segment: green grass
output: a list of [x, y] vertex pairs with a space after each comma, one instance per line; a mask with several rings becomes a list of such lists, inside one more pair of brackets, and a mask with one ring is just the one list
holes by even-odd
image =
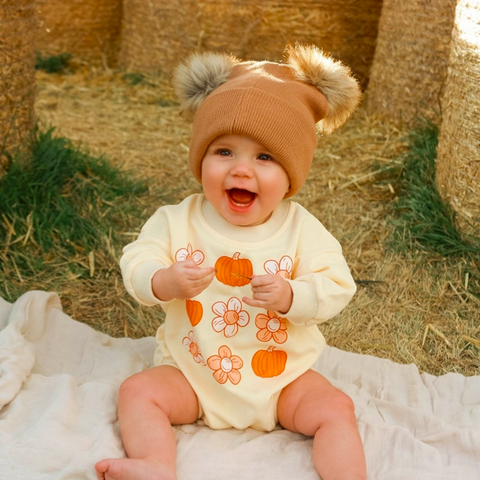
[[394, 243], [398, 248], [407, 245], [446, 257], [459, 256], [467, 256], [480, 261], [480, 239], [462, 237], [456, 229], [454, 221], [454, 213], [447, 204], [443, 202], [435, 183], [436, 150], [438, 142], [438, 127], [432, 123], [424, 123], [409, 133], [409, 148], [403, 163], [398, 185], [399, 189], [398, 197], [393, 206], [394, 216], [393, 223], [395, 227]]
[[146, 77], [142, 74], [137, 72], [129, 72], [124, 74], [123, 74], [121, 78], [125, 82], [133, 86], [135, 86], [143, 83], [146, 81]]
[[[106, 158], [93, 156], [75, 146], [67, 139], [55, 135], [54, 128], [36, 130], [30, 156], [16, 157], [11, 163], [8, 171], [0, 180], [0, 280], [0, 292], [9, 298], [4, 286], [10, 280], [17, 280], [21, 283], [33, 278], [49, 280], [70, 275], [88, 277], [92, 271], [87, 259], [90, 252], [95, 252], [98, 259], [111, 259], [104, 263], [116, 262], [115, 254], [126, 241], [121, 234], [132, 227], [132, 220], [142, 215], [143, 207], [139, 200], [148, 190], [146, 184], [135, 179], [111, 165]], [[97, 272], [103, 267], [97, 264]]]
[[480, 301], [480, 238], [462, 236], [455, 227], [455, 214], [449, 206], [443, 202], [435, 184], [436, 152], [438, 141], [438, 127], [431, 122], [424, 122], [409, 133], [409, 148], [399, 170], [392, 169], [391, 175], [396, 174], [398, 196], [393, 204], [393, 208], [391, 246], [395, 251], [424, 252], [430, 258], [447, 262], [452, 268], [459, 269], [469, 278], [469, 291]]
[[40, 52], [36, 52], [35, 69], [43, 70], [48, 73], [71, 73], [72, 70], [69, 63], [72, 57], [72, 55], [68, 53], [64, 53], [57, 55], [43, 57]]

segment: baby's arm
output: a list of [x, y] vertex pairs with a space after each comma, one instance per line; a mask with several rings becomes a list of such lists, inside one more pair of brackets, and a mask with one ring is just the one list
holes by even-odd
[[293, 323], [300, 325], [310, 325], [322, 323], [336, 315], [347, 305], [354, 294], [356, 289], [354, 280], [343, 256], [340, 244], [325, 228], [318, 220], [303, 209], [298, 209], [299, 221], [297, 226], [299, 233], [291, 279], [285, 279], [281, 276], [272, 274], [268, 275], [254, 276], [251, 282], [252, 292], [252, 298], [243, 298], [244, 303], [252, 306], [275, 311], [286, 316]]
[[177, 232], [188, 223], [188, 218], [181, 212], [181, 206], [160, 207], [144, 225], [138, 238], [123, 249], [123, 254], [120, 260], [120, 265], [125, 286], [128, 292], [142, 305], [151, 306], [161, 304], [176, 298], [180, 299], [191, 298], [203, 291], [211, 282], [214, 276], [214, 267], [200, 268], [193, 259], [176, 261], [176, 255], [172, 253], [172, 227]]
[[215, 275], [215, 270], [213, 267], [201, 268], [192, 260], [187, 260], [174, 263], [167, 268], [163, 268], [157, 271], [152, 279], [152, 290], [155, 296], [160, 300], [165, 301], [169, 301], [173, 299], [185, 299], [195, 297], [209, 286]]

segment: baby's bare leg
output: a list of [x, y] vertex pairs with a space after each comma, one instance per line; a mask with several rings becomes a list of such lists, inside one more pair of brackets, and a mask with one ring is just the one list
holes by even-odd
[[279, 423], [285, 428], [291, 431], [314, 437], [313, 448], [313, 462], [322, 480], [366, 480], [366, 462], [362, 443], [357, 426], [353, 403], [349, 397], [332, 385], [321, 375], [313, 370], [309, 370], [283, 390], [279, 398], [278, 409]]
[[124, 480], [135, 479], [176, 480], [176, 439], [171, 425], [193, 423], [198, 417], [198, 400], [188, 381], [178, 369], [168, 366], [161, 366], [133, 375], [120, 386], [118, 411], [121, 435], [128, 458], [103, 460], [95, 465], [99, 480]]

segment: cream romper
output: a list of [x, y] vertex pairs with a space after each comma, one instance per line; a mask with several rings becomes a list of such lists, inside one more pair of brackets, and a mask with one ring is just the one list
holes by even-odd
[[[179, 205], [162, 207], [146, 222], [137, 240], [125, 247], [120, 263], [126, 290], [143, 305], [161, 305], [166, 314], [165, 322], [157, 331], [158, 346], [154, 359], [156, 365], [172, 365], [181, 370], [197, 394], [202, 420], [213, 429], [234, 427], [240, 429], [250, 427], [264, 431], [271, 431], [277, 423], [277, 401], [283, 388], [311, 368], [325, 346], [325, 340], [317, 325], [339, 313], [349, 302], [355, 291], [355, 285], [338, 242], [317, 219], [295, 202], [283, 201], [265, 224], [252, 227], [232, 226], [218, 214], [202, 194], [189, 196]], [[201, 267], [215, 267], [216, 275], [209, 287], [194, 298], [162, 302], [153, 295], [150, 282], [157, 270], [191, 258]], [[254, 275], [280, 275], [290, 283], [293, 293], [293, 304], [286, 314], [251, 307], [242, 302], [242, 297], [251, 297], [250, 278]]]

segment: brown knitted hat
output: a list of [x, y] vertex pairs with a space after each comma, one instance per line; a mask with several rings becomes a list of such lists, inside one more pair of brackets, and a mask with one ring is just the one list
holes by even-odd
[[241, 62], [232, 56], [211, 53], [194, 55], [177, 69], [174, 84], [184, 110], [194, 113], [193, 130], [189, 151], [190, 167], [196, 179], [201, 183], [201, 163], [210, 143], [219, 136], [225, 134], [238, 134], [247, 136], [264, 145], [284, 167], [290, 179], [291, 187], [286, 197], [290, 197], [299, 191], [307, 178], [317, 143], [316, 131], [330, 133], [343, 124], [357, 106], [361, 96], [359, 86], [347, 67], [325, 55], [315, 46], [289, 48], [286, 63], [258, 62]]

